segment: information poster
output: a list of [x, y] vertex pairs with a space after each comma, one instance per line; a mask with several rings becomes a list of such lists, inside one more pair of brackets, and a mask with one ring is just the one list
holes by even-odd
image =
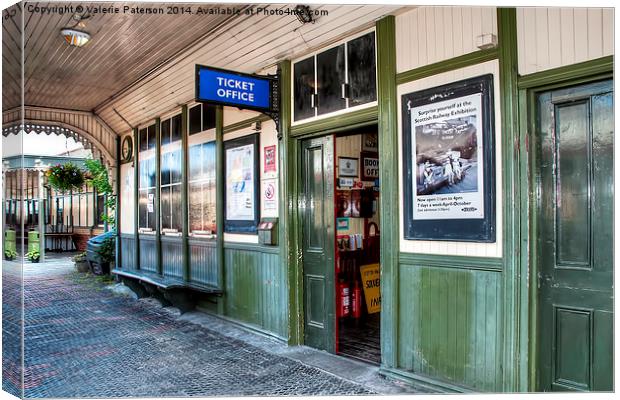
[[411, 123], [413, 130], [411, 149], [412, 159], [416, 160], [416, 173], [413, 177], [415, 190], [413, 194], [413, 220], [438, 219], [484, 219], [484, 206], [483, 179], [484, 161], [481, 157], [483, 146], [481, 119], [482, 95], [478, 93], [413, 108], [411, 112]]
[[227, 149], [226, 154], [226, 213], [227, 219], [232, 221], [251, 220], [255, 220], [254, 187], [254, 181], [256, 178], [254, 175], [254, 146], [250, 144], [242, 146]]
[[367, 308], [369, 314], [380, 312], [381, 308], [380, 274], [380, 264], [368, 264], [360, 267], [360, 271]]
[[402, 146], [403, 161], [404, 229], [406, 239], [487, 242], [495, 242], [495, 144], [493, 89], [494, 78], [491, 73], [415, 92], [405, 94], [401, 96], [403, 141]]

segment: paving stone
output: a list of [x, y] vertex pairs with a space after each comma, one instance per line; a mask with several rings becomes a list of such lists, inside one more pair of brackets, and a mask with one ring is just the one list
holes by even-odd
[[[154, 397], [167, 396], [222, 396], [358, 395], [375, 393], [370, 388], [305, 364], [299, 360], [270, 352], [234, 337], [222, 335], [218, 331], [180, 318], [175, 310], [165, 309], [151, 300], [140, 300], [105, 289], [105, 284], [91, 276], [75, 272], [69, 261], [26, 267], [24, 273], [24, 395], [29, 398], [50, 397], [117, 397], [140, 396]], [[13, 339], [19, 338], [21, 325], [19, 267], [12, 272], [3, 265], [3, 350], [3, 389], [19, 396], [19, 378], [20, 352]]]

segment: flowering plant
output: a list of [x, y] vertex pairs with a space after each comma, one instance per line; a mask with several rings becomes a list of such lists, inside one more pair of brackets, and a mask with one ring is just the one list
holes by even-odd
[[69, 162], [65, 164], [60, 164], [50, 167], [45, 173], [46, 176], [51, 187], [59, 191], [64, 192], [80, 189], [83, 185], [85, 181], [84, 173], [74, 164]]

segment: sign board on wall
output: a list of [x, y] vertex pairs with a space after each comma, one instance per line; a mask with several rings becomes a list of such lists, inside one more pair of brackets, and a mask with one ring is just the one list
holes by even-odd
[[224, 142], [225, 168], [226, 183], [225, 188], [225, 232], [244, 233], [255, 233], [259, 217], [259, 181], [258, 134], [253, 134]]
[[404, 197], [405, 239], [453, 240], [495, 242], [494, 130], [493, 115], [493, 75], [486, 75], [417, 92], [402, 95], [403, 119], [403, 155], [405, 171]]
[[199, 65], [196, 65], [196, 81], [195, 96], [197, 101], [206, 102], [215, 104], [231, 106], [265, 112], [272, 112], [278, 110], [277, 99], [274, 95], [274, 84], [277, 88], [277, 79], [273, 77], [248, 74]]
[[380, 264], [368, 264], [360, 267], [360, 271], [367, 308], [369, 314], [380, 312], [381, 308], [380, 274]]
[[278, 183], [277, 179], [266, 179], [261, 182], [261, 190], [262, 196], [261, 200], [263, 209], [262, 217], [278, 217]]

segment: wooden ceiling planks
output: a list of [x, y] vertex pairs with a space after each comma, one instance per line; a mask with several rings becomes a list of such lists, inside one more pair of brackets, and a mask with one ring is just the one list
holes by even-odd
[[[72, 109], [90, 110], [168, 59], [173, 54], [193, 43], [228, 18], [224, 15], [201, 16], [200, 24], [196, 24], [190, 15], [138, 15], [116, 14], [94, 14], [84, 21], [85, 27], [75, 27], [89, 32], [93, 39], [83, 48], [68, 47], [59, 33], [62, 28], [75, 25], [72, 15], [55, 13], [45, 14], [29, 12], [26, 8], [24, 35], [25, 49], [24, 82], [26, 104]], [[19, 47], [22, 39], [20, 32], [5, 22], [3, 26], [3, 53], [17, 56], [3, 58], [3, 80], [7, 82], [15, 79], [20, 73]], [[3, 92], [3, 108], [7, 109], [19, 105], [19, 85], [8, 92]], [[27, 3], [33, 6], [46, 6], [46, 3]], [[105, 8], [113, 3], [100, 3]], [[121, 7], [125, 4], [114, 3], [115, 7]], [[130, 6], [139, 4], [126, 3]], [[53, 3], [60, 6], [64, 3]]]
[[[157, 76], [143, 82], [136, 88], [119, 96], [112, 102], [97, 109], [98, 113], [112, 126], [127, 130], [127, 126], [116, 114], [115, 109], [133, 125], [148, 120], [181, 104], [191, 101], [194, 96], [194, 64], [200, 63], [247, 72], [257, 72], [281, 59], [299, 55], [339, 39], [355, 31], [359, 31], [361, 26], [370, 27], [375, 20], [386, 14], [394, 12], [395, 8], [361, 6], [326, 6], [329, 12], [329, 17], [323, 17], [322, 23], [304, 25], [313, 28], [304, 33], [305, 40], [294, 32], [303, 26], [292, 16], [285, 25], [280, 22], [288, 20], [282, 17], [266, 18], [256, 22], [247, 19], [229, 27], [227, 33], [205, 45], [199, 44], [190, 50], [191, 57], [176, 57], [173, 62], [159, 70]], [[280, 30], [271, 30], [280, 25]]]
[[[117, 112], [134, 125], [166, 112], [194, 98], [194, 64], [199, 63], [248, 72], [260, 71], [285, 58], [293, 58], [331, 43], [372, 24], [383, 15], [396, 13], [401, 8], [393, 6], [320, 5], [312, 9], [329, 11], [329, 16], [318, 17], [316, 23], [301, 25], [295, 16], [263, 16], [254, 18], [222, 16], [200, 16], [199, 23], [191, 16], [97, 14], [86, 20], [86, 30], [94, 37], [83, 49], [66, 46], [60, 35], [60, 29], [71, 24], [71, 15], [41, 15], [30, 13], [26, 14], [26, 60], [25, 73], [26, 104], [89, 111], [93, 111], [116, 132], [126, 132], [129, 128]], [[10, 67], [3, 70], [3, 79], [19, 76], [19, 58], [9, 56], [2, 64]], [[17, 93], [19, 86], [16, 81], [7, 93], [3, 92], [4, 109], [11, 108], [19, 104]], [[3, 25], [3, 45], [5, 49], [11, 45], [11, 40], [21, 40], [17, 28]], [[235, 5], [241, 7], [277, 9], [294, 8], [295, 5], [256, 4], [251, 6]], [[124, 3], [113, 3], [118, 7]]]

